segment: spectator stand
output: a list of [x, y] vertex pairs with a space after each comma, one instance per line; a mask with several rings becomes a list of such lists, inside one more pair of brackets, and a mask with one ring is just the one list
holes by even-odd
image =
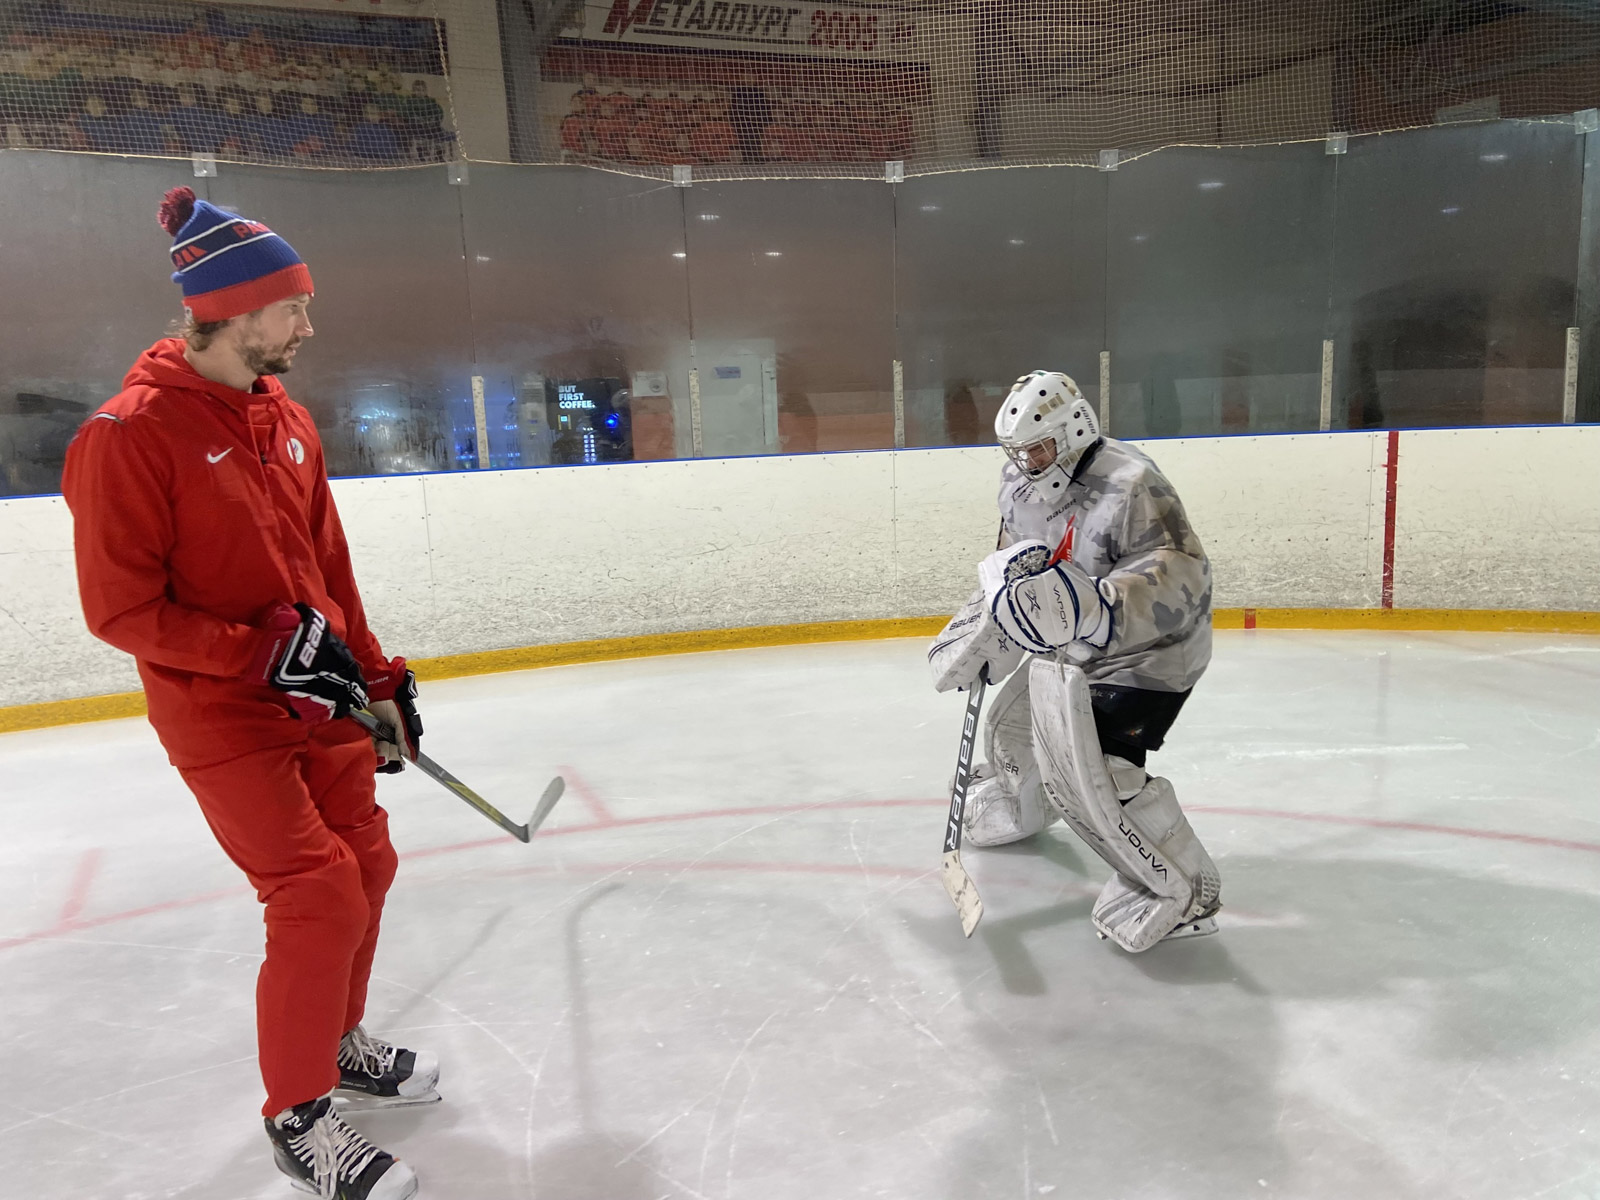
[[22, 3], [0, 17], [0, 141], [5, 147], [80, 150], [132, 155], [214, 155], [220, 159], [316, 166], [398, 166], [451, 158], [455, 135], [446, 116], [446, 51], [441, 30], [434, 19], [240, 9], [193, 3], [116, 3], [111, 0]]

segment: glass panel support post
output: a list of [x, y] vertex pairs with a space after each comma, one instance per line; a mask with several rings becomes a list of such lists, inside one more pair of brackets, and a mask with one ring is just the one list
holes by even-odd
[[1333, 387], [1334, 354], [1335, 342], [1331, 339], [1324, 339], [1322, 345], [1319, 410], [1319, 431], [1328, 432], [1331, 428]]
[[1576, 348], [1569, 328], [1567, 386], [1575, 389], [1572, 420], [1588, 423], [1600, 421], [1600, 131], [1585, 134], [1576, 283], [1576, 302], [1573, 324], [1578, 330]]
[[1574, 326], [1566, 329], [1563, 383], [1562, 420], [1563, 424], [1573, 424], [1576, 420], [1578, 385], [1578, 372], [1580, 356], [1580, 327]]
[[700, 377], [698, 367], [694, 366], [689, 371], [691, 452], [692, 457], [699, 458], [704, 457]]
[[476, 438], [477, 468], [481, 470], [489, 469], [489, 444], [484, 382], [483, 376], [475, 375], [471, 377], [472, 396]]
[[895, 449], [904, 449], [906, 444], [905, 429], [905, 406], [903, 361], [897, 359], [892, 362], [893, 388], [893, 411], [894, 427], [893, 444]]
[[1103, 436], [1109, 434], [1111, 406], [1110, 389], [1111, 367], [1111, 351], [1102, 349], [1099, 356], [1099, 407], [1100, 429]]

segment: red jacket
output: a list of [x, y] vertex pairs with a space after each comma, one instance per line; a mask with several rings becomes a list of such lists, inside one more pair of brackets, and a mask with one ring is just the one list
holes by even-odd
[[188, 365], [180, 339], [164, 339], [140, 356], [124, 380], [124, 389], [84, 423], [67, 452], [62, 491], [75, 519], [75, 549], [81, 601], [91, 633], [135, 656], [147, 696], [150, 719], [175, 766], [198, 768], [256, 750], [305, 740], [310, 730], [290, 715], [281, 693], [244, 677], [267, 637], [257, 626], [278, 602], [303, 602], [323, 612], [358, 660], [375, 696], [392, 693], [391, 669], [366, 623], [343, 532], [328, 485], [322, 448], [310, 415], [271, 377], [262, 377], [249, 393], [203, 378]]

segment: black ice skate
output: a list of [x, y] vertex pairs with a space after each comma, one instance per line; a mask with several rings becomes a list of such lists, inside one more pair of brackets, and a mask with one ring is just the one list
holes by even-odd
[[411, 1168], [367, 1140], [339, 1118], [328, 1095], [296, 1106], [265, 1122], [277, 1165], [296, 1188], [326, 1200], [406, 1200], [416, 1194], [418, 1182]]
[[400, 1048], [368, 1034], [360, 1024], [342, 1037], [337, 1055], [341, 1078], [334, 1094], [343, 1110], [356, 1111], [436, 1103], [441, 1099], [437, 1089], [439, 1066], [436, 1056], [429, 1052]]

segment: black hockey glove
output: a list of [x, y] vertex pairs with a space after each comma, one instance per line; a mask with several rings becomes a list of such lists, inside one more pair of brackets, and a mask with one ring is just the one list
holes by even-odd
[[361, 670], [348, 647], [333, 631], [324, 615], [301, 602], [293, 605], [281, 604], [268, 615], [266, 631], [269, 637], [256, 659], [252, 674], [260, 682], [287, 693], [291, 709], [298, 718], [316, 726], [333, 719], [347, 716], [352, 709], [366, 707], [368, 697]]

